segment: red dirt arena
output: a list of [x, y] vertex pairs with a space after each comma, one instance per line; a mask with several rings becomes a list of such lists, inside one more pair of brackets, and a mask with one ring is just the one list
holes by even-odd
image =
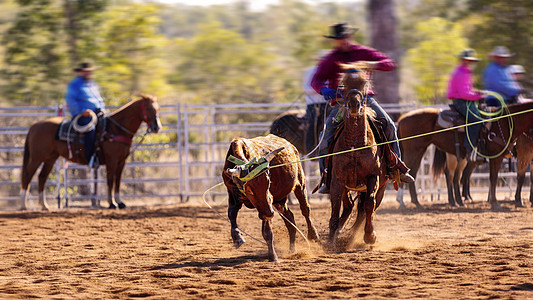
[[[430, 299], [533, 299], [533, 208], [516, 208], [508, 201], [502, 201], [502, 210], [492, 212], [485, 200], [471, 203], [465, 208], [449, 208], [445, 204], [423, 203], [425, 210], [416, 210], [411, 206], [406, 210], [398, 210], [394, 201], [386, 201], [377, 211], [375, 219], [377, 242], [372, 246], [357, 244], [341, 251], [326, 251], [316, 243], [309, 247], [301, 236], [297, 236], [297, 253], [288, 252], [288, 233], [279, 214], [273, 220], [275, 244], [280, 260], [279, 264], [267, 262], [267, 247], [250, 238], [238, 249], [234, 249], [230, 234], [230, 224], [204, 205], [180, 205], [130, 208], [123, 210], [91, 210], [75, 208], [49, 212], [0, 212], [0, 299], [42, 298], [51, 299], [83, 298], [118, 299], [130, 298], [167, 299], [304, 299], [308, 298], [327, 299], [382, 298], [405, 299], [421, 298]], [[311, 203], [313, 219], [323, 242], [326, 238], [330, 208], [327, 201]], [[241, 209], [238, 226], [261, 241], [261, 225], [255, 210]], [[305, 233], [307, 229], [297, 206], [293, 210], [299, 228]], [[225, 215], [227, 207], [222, 200], [214, 209]]]

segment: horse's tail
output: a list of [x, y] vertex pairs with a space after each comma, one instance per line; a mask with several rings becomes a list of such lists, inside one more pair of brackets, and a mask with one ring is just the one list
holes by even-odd
[[27, 171], [29, 160], [30, 154], [28, 138], [27, 136], [26, 138], [24, 146], [23, 162], [21, 176], [21, 185], [22, 189], [25, 189], [30, 179], [28, 179], [29, 174], [28, 173], [28, 169]]
[[446, 153], [440, 150], [436, 147], [435, 148], [434, 158], [433, 161], [432, 170], [434, 179], [436, 179], [444, 172], [446, 165]]

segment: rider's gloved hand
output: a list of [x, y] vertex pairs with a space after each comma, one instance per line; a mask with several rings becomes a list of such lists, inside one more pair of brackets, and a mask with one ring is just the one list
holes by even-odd
[[323, 87], [320, 92], [324, 97], [325, 100], [332, 100], [336, 98], [336, 90], [331, 88]]

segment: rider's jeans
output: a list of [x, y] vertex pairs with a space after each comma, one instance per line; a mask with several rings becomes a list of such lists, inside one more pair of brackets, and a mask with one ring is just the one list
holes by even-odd
[[305, 144], [305, 149], [306, 153], [310, 153], [317, 145], [316, 136], [317, 129], [323, 130], [322, 129], [324, 121], [324, 115], [326, 107], [327, 103], [323, 103], [309, 104], [306, 108], [306, 117], [308, 120], [308, 128], [306, 133]]
[[[480, 113], [476, 105], [476, 101], [470, 101], [459, 99], [453, 99], [453, 103], [455, 107], [466, 119], [468, 123], [476, 122], [482, 120]], [[465, 136], [464, 142], [464, 146], [468, 153], [473, 149], [472, 146], [475, 147], [477, 146], [479, 135], [482, 126], [482, 122], [477, 124], [469, 125], [467, 127], [467, 132], [468, 136]], [[471, 147], [470, 141], [472, 145]]]
[[[84, 146], [86, 158], [89, 163], [89, 161], [93, 153], [94, 147], [95, 133], [96, 133], [95, 129], [92, 130], [84, 133]], [[78, 124], [83, 126], [91, 122], [92, 118], [93, 117], [87, 116], [88, 117], [83, 116], [78, 119]]]

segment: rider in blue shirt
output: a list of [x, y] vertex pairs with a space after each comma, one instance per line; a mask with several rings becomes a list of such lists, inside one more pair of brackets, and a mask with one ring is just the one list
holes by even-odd
[[[489, 55], [492, 61], [483, 72], [483, 81], [485, 90], [496, 92], [502, 96], [506, 104], [510, 104], [517, 103], [517, 97], [521, 91], [517, 86], [508, 71], [508, 58], [513, 56], [505, 46], [497, 46]], [[488, 96], [486, 102], [488, 106], [499, 106], [502, 104], [493, 97]]]
[[[82, 115], [78, 121], [78, 125], [87, 125], [92, 119], [90, 115], [90, 111], [94, 112], [98, 115], [105, 113], [105, 105], [98, 86], [91, 78], [94, 67], [89, 62], [84, 62], [74, 69], [77, 73], [77, 77], [71, 81], [68, 85], [66, 96], [66, 101], [69, 110], [73, 117], [75, 117], [80, 114]], [[85, 132], [85, 152], [86, 158], [91, 167], [96, 167], [90, 163], [96, 161], [92, 157], [93, 153], [95, 133], [95, 129]]]

